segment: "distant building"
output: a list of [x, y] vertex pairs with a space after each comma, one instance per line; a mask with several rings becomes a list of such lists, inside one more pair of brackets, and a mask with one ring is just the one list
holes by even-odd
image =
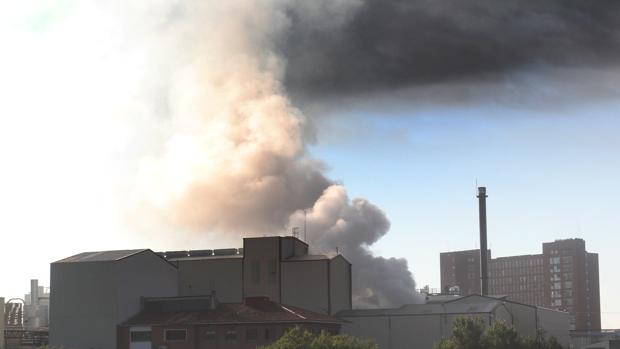
[[463, 296], [449, 296], [429, 297], [425, 304], [415, 304], [405, 305], [399, 308], [388, 309], [347, 310], [341, 312], [336, 315], [346, 321], [342, 326], [342, 332], [362, 338], [371, 339], [377, 343], [381, 348], [398, 349], [425, 349], [432, 348], [433, 344], [446, 337], [450, 336], [454, 321], [460, 317], [477, 317], [483, 319], [485, 324], [489, 325], [500, 320], [514, 327], [519, 335], [526, 336], [535, 336], [538, 331], [543, 330], [547, 336], [553, 336], [564, 346], [568, 347], [569, 341], [569, 314], [567, 313], [511, 301], [504, 298], [487, 297], [478, 295]]
[[[468, 295], [481, 293], [480, 272], [480, 250], [466, 250], [468, 251], [449, 252], [440, 254], [441, 277], [441, 286], [442, 292], [448, 294], [450, 293]], [[491, 252], [489, 251], [488, 255], [491, 259]]]
[[[276, 237], [244, 238], [242, 248], [206, 250], [156, 252], [146, 249], [140, 250], [88, 252], [51, 263], [50, 345], [79, 349], [111, 349], [117, 347], [117, 329], [141, 328], [141, 332], [149, 332], [150, 344], [166, 342], [165, 326], [180, 326], [188, 330], [184, 340], [171, 339], [170, 348], [193, 348], [191, 333], [198, 333], [203, 325], [213, 326], [213, 322], [203, 322], [189, 316], [201, 313], [216, 322], [225, 317], [209, 317], [226, 309], [236, 309], [246, 311], [260, 309], [259, 305], [248, 306], [248, 299], [268, 299], [269, 306], [282, 316], [270, 320], [269, 325], [280, 329], [291, 318], [285, 309], [299, 309], [310, 316], [307, 322], [300, 318], [294, 319], [296, 324], [307, 325], [317, 320], [323, 328], [327, 323], [337, 329], [329, 315], [352, 308], [351, 264], [341, 255], [309, 255], [307, 244], [295, 237]], [[148, 320], [163, 319], [145, 324], [136, 314], [145, 314], [147, 299], [164, 307], [183, 307], [183, 318], [170, 322], [166, 309]], [[207, 312], [201, 302], [182, 302], [179, 297], [202, 298], [208, 297], [221, 305]], [[149, 348], [142, 334], [131, 340], [130, 349]], [[235, 328], [246, 328], [247, 323], [241, 317], [231, 320]], [[269, 316], [259, 312], [255, 316]]]
[[[601, 328], [598, 259], [597, 253], [587, 253], [585, 246], [585, 241], [581, 239], [565, 239], [543, 244], [543, 254], [503, 257], [489, 260], [489, 293], [496, 295], [505, 295], [514, 301], [566, 311], [574, 317], [573, 328], [579, 330], [597, 330]], [[480, 293], [479, 250], [469, 250], [443, 253], [440, 254], [441, 274], [441, 286], [443, 291], [459, 290], [462, 295]]]
[[31, 282], [31, 292], [26, 294], [24, 298], [24, 311], [25, 315], [23, 321], [24, 328], [31, 330], [36, 330], [46, 328], [49, 326], [49, 288], [38, 285], [38, 280], [34, 279]]
[[[620, 329], [604, 329], [600, 330], [576, 331], [570, 331], [571, 348], [585, 348], [590, 345], [595, 344], [601, 345], [599, 344], [606, 342], [620, 342]], [[605, 346], [602, 347], [606, 348]]]

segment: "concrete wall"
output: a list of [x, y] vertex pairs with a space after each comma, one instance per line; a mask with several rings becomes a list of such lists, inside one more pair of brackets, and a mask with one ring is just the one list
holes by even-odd
[[[243, 279], [243, 288], [244, 297], [259, 296], [267, 296], [271, 301], [280, 302], [280, 241], [280, 237], [263, 237], [261, 238], [244, 238]], [[275, 266], [275, 270], [270, 269]], [[258, 275], [254, 274], [258, 271]]]
[[[343, 317], [349, 322], [343, 324], [341, 332], [365, 339], [369, 339], [378, 344], [381, 349], [431, 349], [434, 344], [443, 338], [450, 335], [452, 326], [455, 320], [462, 315], [458, 314], [418, 314], [416, 315], [387, 315]], [[485, 323], [489, 324], [490, 318], [489, 314], [477, 314], [472, 316], [481, 317]]]
[[50, 345], [70, 349], [116, 349], [116, 329], [118, 324], [138, 312], [140, 296], [175, 296], [177, 290], [176, 269], [171, 265], [148, 250], [119, 261], [60, 263], [51, 263], [50, 326]]
[[5, 299], [2, 297], [0, 297], [0, 349], [5, 349]]
[[546, 309], [537, 309], [530, 306], [506, 302], [495, 307], [492, 313], [468, 314], [431, 313], [427, 314], [401, 314], [396, 310], [376, 315], [344, 316], [348, 323], [343, 324], [342, 332], [363, 338], [372, 339], [382, 348], [395, 349], [407, 348], [422, 349], [429, 349], [442, 338], [450, 336], [452, 327], [457, 318], [465, 316], [481, 318], [488, 325], [495, 321], [501, 321], [514, 326], [518, 333], [523, 336], [534, 336], [538, 327], [543, 329], [550, 336], [554, 336], [563, 345], [568, 347], [569, 341], [568, 330], [569, 314]]
[[330, 296], [331, 302], [330, 313], [334, 314], [340, 311], [351, 309], [352, 304], [351, 293], [351, 264], [346, 261], [342, 256], [338, 256], [330, 260], [329, 273]]
[[220, 302], [229, 303], [242, 302], [243, 298], [242, 289], [242, 278], [243, 260], [240, 258], [223, 258], [219, 259], [185, 260], [178, 261], [178, 292], [179, 296], [193, 296], [210, 295], [212, 291], [216, 291], [216, 299]]
[[569, 322], [570, 324], [570, 314], [563, 312], [542, 308], [538, 308], [537, 312], [539, 328], [544, 331], [546, 336], [549, 337], [553, 336], [557, 339], [559, 343], [566, 347], [568, 347], [570, 343]]
[[50, 302], [50, 329], [49, 338], [51, 346], [73, 349], [113, 349], [116, 343], [115, 339], [117, 311], [117, 300], [115, 266], [113, 262], [86, 262], [82, 263], [51, 263]]
[[328, 275], [329, 260], [325, 259], [324, 260], [296, 261], [282, 262], [282, 298], [281, 303], [306, 309], [325, 314], [329, 313], [330, 304], [329, 300]]
[[173, 297], [178, 295], [177, 286], [177, 268], [150, 251], [145, 251], [121, 260], [114, 263], [116, 268], [115, 272], [117, 279], [117, 286], [116, 291], [118, 308], [115, 326], [127, 320], [138, 313], [141, 307], [141, 297]]
[[296, 256], [303, 256], [308, 254], [308, 245], [296, 238], [292, 237], [281, 237], [281, 259], [284, 259]]
[[505, 302], [504, 305], [509, 312], [511, 316], [511, 322], [508, 322], [508, 324], [512, 324], [519, 334], [525, 336], [535, 336], [537, 332], [538, 327], [537, 318], [537, 311], [536, 307], [515, 303]]

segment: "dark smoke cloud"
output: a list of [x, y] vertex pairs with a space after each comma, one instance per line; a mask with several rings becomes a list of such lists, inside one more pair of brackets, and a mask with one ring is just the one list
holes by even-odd
[[356, 6], [350, 6], [348, 15], [337, 25], [326, 25], [324, 21], [307, 21], [306, 9], [298, 3], [289, 10], [291, 25], [289, 34], [280, 47], [287, 62], [285, 82], [292, 95], [317, 98], [338, 95], [351, 95], [431, 84], [486, 79], [492, 76], [504, 75], [530, 67], [586, 67], [615, 64], [620, 56], [620, 2], [613, 0], [584, 1], [576, 0], [510, 0], [506, 1], [486, 0], [363, 0]]
[[[415, 290], [416, 285], [411, 272], [405, 259], [389, 258], [374, 256], [368, 248], [376, 242], [389, 231], [390, 224], [384, 212], [376, 206], [364, 199], [357, 198], [350, 201], [343, 186], [337, 185], [332, 185], [325, 190], [323, 194], [306, 214], [306, 223], [310, 227], [308, 237], [312, 249], [316, 252], [326, 252], [333, 251], [337, 248], [353, 265], [353, 288], [354, 306], [359, 307], [393, 307], [422, 301], [421, 297]], [[302, 226], [304, 222], [304, 213], [299, 211], [291, 216], [289, 226]]]

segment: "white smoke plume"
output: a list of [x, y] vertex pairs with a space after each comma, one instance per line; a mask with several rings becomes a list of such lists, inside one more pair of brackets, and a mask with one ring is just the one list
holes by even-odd
[[[344, 187], [334, 184], [323, 175], [324, 165], [307, 154], [306, 145], [312, 137], [311, 121], [291, 104], [283, 85], [286, 62], [276, 50], [289, 30], [291, 13], [304, 14], [308, 25], [338, 26], [360, 2], [356, 1], [318, 1], [313, 4], [288, 0], [258, 1], [233, 0], [221, 1], [162, 1], [129, 2], [124, 1], [44, 3], [43, 9], [25, 9], [34, 16], [36, 23], [26, 37], [43, 50], [23, 53], [45, 55], [53, 61], [40, 70], [53, 82], [70, 81], [63, 89], [46, 86], [56, 97], [32, 112], [33, 117], [42, 112], [67, 117], [67, 124], [88, 126], [88, 132], [68, 142], [88, 153], [92, 144], [105, 144], [101, 157], [108, 159], [101, 169], [120, 168], [110, 176], [103, 175], [94, 186], [113, 182], [115, 197], [132, 229], [148, 234], [187, 232], [197, 235], [216, 234], [220, 238], [285, 233], [299, 217], [300, 210], [308, 209], [313, 231], [312, 240], [319, 248], [340, 247], [355, 266], [355, 298], [358, 305], [369, 306], [397, 305], [415, 300], [415, 284], [404, 260], [375, 258], [368, 248], [388, 231], [389, 225], [384, 213], [364, 199], [348, 200]], [[73, 135], [72, 131], [59, 128], [56, 136]], [[75, 107], [70, 110], [58, 106], [72, 103]]]

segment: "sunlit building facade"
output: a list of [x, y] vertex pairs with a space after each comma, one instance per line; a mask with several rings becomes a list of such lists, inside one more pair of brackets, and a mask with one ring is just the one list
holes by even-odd
[[[513, 301], [545, 307], [556, 310], [568, 311], [573, 317], [572, 328], [579, 330], [597, 330], [601, 328], [598, 254], [587, 252], [584, 239], [567, 239], [543, 243], [543, 253], [539, 254], [504, 257], [489, 259], [489, 294], [504, 295]], [[457, 291], [463, 295], [480, 293], [480, 263], [479, 250], [468, 250], [443, 253], [440, 254], [441, 274], [441, 286], [444, 293]]]

